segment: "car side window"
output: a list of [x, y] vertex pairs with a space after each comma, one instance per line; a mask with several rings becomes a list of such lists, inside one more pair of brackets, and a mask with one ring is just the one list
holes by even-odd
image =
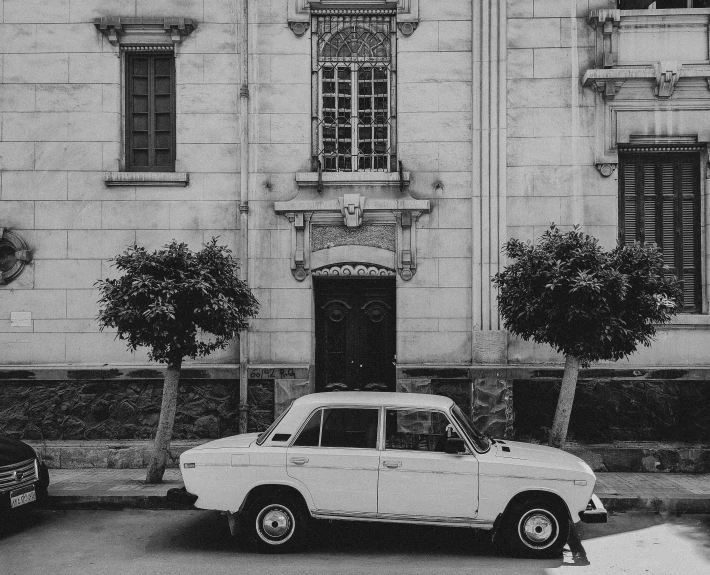
[[316, 447], [319, 445], [321, 422], [323, 411], [324, 410], [320, 409], [314, 412], [301, 432], [293, 445], [298, 446]]
[[321, 447], [338, 447], [375, 449], [377, 444], [378, 414], [378, 409], [335, 408], [335, 409], [324, 409]]
[[347, 408], [327, 408], [317, 410], [310, 418], [293, 444], [294, 447], [338, 447], [375, 449], [377, 445], [378, 425], [378, 409], [374, 408], [365, 409]]
[[404, 450], [438, 452], [444, 453], [447, 436], [458, 436], [447, 417], [441, 411], [415, 410], [386, 410], [386, 435], [385, 448], [389, 450]]

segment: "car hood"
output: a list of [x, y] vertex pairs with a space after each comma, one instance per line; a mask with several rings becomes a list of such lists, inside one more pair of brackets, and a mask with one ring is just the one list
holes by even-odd
[[223, 438], [210, 442], [194, 448], [194, 450], [213, 449], [236, 448], [244, 448], [248, 447], [259, 437], [260, 433], [247, 433]]
[[505, 441], [496, 441], [494, 447], [496, 450], [496, 457], [512, 459], [532, 461], [546, 464], [548, 466], [552, 466], [565, 468], [580, 469], [580, 463], [584, 462], [579, 458], [562, 450], [542, 445], [504, 440]]
[[36, 457], [35, 451], [29, 445], [5, 435], [0, 435], [0, 467], [19, 463]]

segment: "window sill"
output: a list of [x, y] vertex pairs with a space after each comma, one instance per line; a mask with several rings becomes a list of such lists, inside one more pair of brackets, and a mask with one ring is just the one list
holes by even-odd
[[163, 186], [184, 187], [188, 185], [189, 181], [189, 174], [184, 172], [104, 172], [104, 179], [105, 185], [110, 187], [117, 186]]
[[679, 314], [672, 318], [670, 323], [657, 327], [661, 330], [674, 329], [710, 329], [710, 315], [698, 314]]
[[[400, 184], [399, 172], [324, 172], [321, 174], [323, 186], [383, 186], [398, 187]], [[316, 187], [318, 184], [319, 174], [316, 172], [298, 172], [296, 175], [296, 182], [299, 188], [310, 187]], [[403, 172], [403, 180], [405, 186], [409, 186], [410, 180], [410, 172]]]

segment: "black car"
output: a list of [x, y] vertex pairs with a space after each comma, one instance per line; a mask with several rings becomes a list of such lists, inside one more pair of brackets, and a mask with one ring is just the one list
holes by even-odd
[[0, 434], [0, 514], [25, 506], [42, 502], [47, 496], [49, 481], [49, 474], [46, 466], [33, 448], [19, 440]]

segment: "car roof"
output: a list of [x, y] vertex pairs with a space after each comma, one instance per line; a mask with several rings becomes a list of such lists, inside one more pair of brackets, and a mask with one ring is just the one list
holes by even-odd
[[443, 396], [430, 394], [384, 392], [352, 391], [339, 391], [332, 392], [315, 393], [300, 397], [293, 403], [301, 406], [310, 405], [314, 406], [347, 405], [381, 406], [434, 408], [447, 409], [453, 404], [452, 399]]

